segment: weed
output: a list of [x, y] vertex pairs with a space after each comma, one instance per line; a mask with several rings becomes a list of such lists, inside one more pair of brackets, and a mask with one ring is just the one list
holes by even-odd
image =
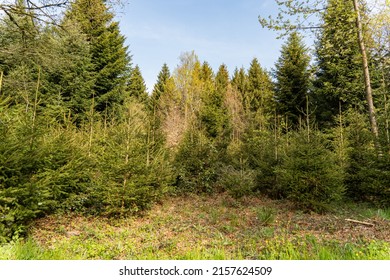
[[261, 226], [266, 226], [272, 224], [275, 220], [275, 210], [271, 208], [267, 207], [261, 207], [256, 210], [256, 217]]

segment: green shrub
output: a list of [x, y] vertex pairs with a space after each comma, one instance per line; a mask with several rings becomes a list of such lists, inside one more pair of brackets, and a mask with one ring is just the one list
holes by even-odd
[[227, 166], [222, 168], [219, 182], [223, 188], [225, 188], [229, 193], [229, 194], [235, 198], [240, 198], [253, 192], [255, 185], [255, 175], [254, 171], [246, 169], [237, 169], [232, 166]]

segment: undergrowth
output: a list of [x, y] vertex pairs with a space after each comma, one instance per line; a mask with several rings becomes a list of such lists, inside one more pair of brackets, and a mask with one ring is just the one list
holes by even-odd
[[[247, 196], [236, 200], [225, 194], [210, 196], [198, 196], [178, 197], [155, 206], [149, 211], [138, 217], [118, 218], [85, 217], [78, 215], [57, 215], [44, 218], [36, 222], [27, 238], [13, 241], [7, 244], [0, 245], [0, 260], [74, 260], [121, 259], [144, 260], [166, 259], [181, 260], [226, 260], [237, 259], [304, 260], [390, 260], [390, 248], [388, 210], [367, 208], [343, 208], [337, 213], [322, 215], [294, 210], [288, 203]], [[367, 221], [376, 225], [372, 227], [347, 222], [345, 218]]]

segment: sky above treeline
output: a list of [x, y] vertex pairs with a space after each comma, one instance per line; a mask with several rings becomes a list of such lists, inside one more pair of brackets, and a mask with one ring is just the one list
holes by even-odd
[[[226, 64], [231, 75], [236, 67], [248, 69], [251, 60], [256, 57], [262, 66], [268, 70], [272, 69], [280, 54], [280, 48], [285, 39], [277, 39], [278, 34], [267, 29], [263, 29], [258, 20], [258, 16], [266, 17], [270, 15], [277, 15], [278, 7], [274, 0], [129, 0], [123, 8], [117, 10], [117, 18], [120, 22], [121, 32], [126, 36], [126, 43], [132, 56], [133, 65], [139, 65], [149, 91], [152, 89], [163, 63], [167, 63], [172, 72], [179, 63], [179, 56], [184, 52], [195, 51], [201, 61], [207, 61], [215, 72], [222, 63]], [[312, 44], [313, 40], [309, 38], [305, 41], [307, 45]], [[369, 2], [383, 1], [385, 0], [369, 0]]]
[[258, 16], [273, 14], [278, 10], [274, 0], [156, 0], [131, 0], [117, 15], [123, 33], [132, 56], [133, 65], [138, 64], [149, 90], [152, 89], [163, 63], [167, 63], [172, 72], [179, 63], [179, 56], [184, 52], [195, 51], [201, 61], [207, 61], [216, 72], [222, 63], [227, 65], [231, 75], [236, 67], [243, 67], [248, 68], [251, 60], [255, 57], [260, 61], [261, 65], [269, 70], [274, 64], [280, 52], [280, 46], [283, 40], [276, 40], [277, 33], [262, 28], [258, 21]]

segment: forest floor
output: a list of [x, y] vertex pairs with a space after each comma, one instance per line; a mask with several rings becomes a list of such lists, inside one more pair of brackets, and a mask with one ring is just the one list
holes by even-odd
[[[68, 215], [54, 215], [43, 218], [35, 222], [26, 241], [0, 249], [0, 258], [17, 259], [385, 259], [390, 260], [390, 211], [345, 204], [336, 211], [330, 214], [323, 215], [298, 211], [288, 201], [276, 201], [254, 196], [234, 199], [225, 194], [209, 196], [191, 196], [169, 198], [158, 204], [141, 216], [128, 218], [112, 219], [97, 217], [86, 217], [74, 214]], [[348, 219], [365, 222], [366, 225]]]

